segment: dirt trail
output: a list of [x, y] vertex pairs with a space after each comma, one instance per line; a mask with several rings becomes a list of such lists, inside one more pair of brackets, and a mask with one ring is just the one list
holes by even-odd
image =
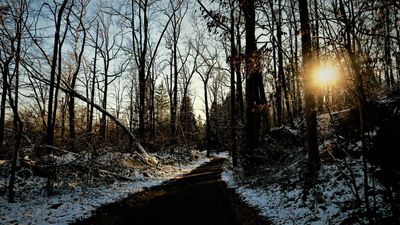
[[107, 205], [102, 207], [97, 210], [94, 216], [85, 220], [75, 223], [75, 225], [104, 224], [110, 225], [114, 224], [155, 225], [192, 225], [190, 224], [212, 225], [267, 224], [267, 222], [258, 216], [254, 209], [250, 208], [239, 200], [232, 190], [228, 190], [225, 184], [221, 179], [222, 168], [224, 159], [220, 158], [215, 158], [210, 162], [203, 165], [181, 178], [173, 180], [167, 184], [156, 187], [133, 195], [119, 202]]

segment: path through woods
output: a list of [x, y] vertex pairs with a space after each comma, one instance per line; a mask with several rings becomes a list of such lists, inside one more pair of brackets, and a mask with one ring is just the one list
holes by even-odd
[[209, 162], [199, 167], [189, 174], [181, 178], [173, 180], [167, 184], [156, 187], [133, 195], [119, 202], [104, 206], [98, 209], [93, 217], [78, 222], [74, 225], [105, 224], [133, 224], [138, 225], [143, 224], [150, 225], [154, 224], [161, 225], [199, 224], [206, 225], [228, 225], [251, 224], [269, 224], [258, 216], [256, 211], [239, 200], [234, 191], [227, 189], [225, 184], [221, 179], [222, 168], [224, 159], [220, 158], [216, 158]]

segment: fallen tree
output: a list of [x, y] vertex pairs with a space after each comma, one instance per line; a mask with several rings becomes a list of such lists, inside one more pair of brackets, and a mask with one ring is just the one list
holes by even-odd
[[[93, 103], [88, 99], [84, 96], [72, 88], [71, 88], [69, 84], [63, 80], [62, 81], [62, 82], [64, 86], [58, 85], [57, 88], [58, 88], [64, 92], [85, 102], [91, 105], [98, 110], [103, 113], [117, 124], [129, 137], [132, 144], [134, 144], [145, 161], [151, 161], [154, 163], [155, 159], [148, 154], [134, 134], [120, 121], [114, 116], [105, 109], [95, 103]], [[47, 84], [50, 84], [50, 81], [44, 78], [39, 77], [34, 74], [34, 73], [25, 66], [25, 67], [33, 78], [38, 80]], [[36, 69], [32, 68], [30, 69], [34, 70]]]

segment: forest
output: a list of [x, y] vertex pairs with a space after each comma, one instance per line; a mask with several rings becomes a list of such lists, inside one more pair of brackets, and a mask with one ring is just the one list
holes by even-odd
[[[139, 224], [161, 224], [152, 214], [163, 211], [170, 220], [163, 224], [400, 224], [400, 168], [398, 152], [400, 144], [400, 2], [395, 0], [73, 0], [0, 0], [0, 224], [127, 224], [120, 221], [135, 221]], [[203, 205], [220, 212], [195, 221], [192, 216], [208, 213]], [[183, 207], [179, 219], [166, 204]], [[187, 193], [193, 194], [195, 200], [182, 200]], [[149, 205], [150, 210], [145, 212], [142, 201]], [[210, 196], [216, 196], [217, 206]]]

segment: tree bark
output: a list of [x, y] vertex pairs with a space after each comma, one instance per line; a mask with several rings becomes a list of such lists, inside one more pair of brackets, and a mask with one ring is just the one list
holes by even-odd
[[[319, 38], [319, 20], [318, 5], [318, 1], [316, 0], [313, 1], [314, 13], [314, 23], [313, 36], [314, 40], [313, 43], [315, 58], [318, 59], [320, 55]], [[324, 96], [324, 91], [323, 87], [319, 87], [317, 91], [316, 90], [317, 102], [318, 112], [323, 112]]]
[[231, 2], [230, 23], [230, 40], [231, 44], [230, 49], [231, 47], [230, 66], [230, 92], [231, 96], [230, 103], [230, 125], [231, 145], [232, 163], [235, 168], [237, 165], [237, 160], [236, 137], [236, 122], [237, 124], [236, 117], [236, 113], [235, 86], [235, 59], [237, 55], [237, 53], [235, 43], [235, 25], [234, 8], [235, 10], [234, 4], [235, 0]]
[[18, 10], [18, 19], [16, 22], [16, 30], [17, 48], [12, 50], [15, 51], [15, 66], [14, 70], [15, 82], [14, 99], [12, 98], [10, 85], [8, 90], [2, 90], [9, 93], [9, 102], [13, 112], [13, 125], [15, 133], [15, 142], [13, 155], [10, 174], [10, 179], [8, 188], [9, 194], [9, 202], [14, 202], [14, 195], [15, 197], [14, 187], [16, 172], [16, 168], [18, 159], [22, 136], [23, 128], [23, 124], [19, 116], [18, 108], [19, 90], [20, 64], [21, 46], [22, 42], [23, 22], [23, 15], [27, 5], [23, 6], [22, 4]]
[[176, 125], [177, 111], [177, 107], [178, 99], [177, 101], [178, 83], [178, 77], [177, 52], [177, 48], [178, 40], [176, 30], [177, 23], [175, 14], [174, 13], [173, 21], [173, 25], [174, 29], [173, 34], [173, 48], [172, 52], [173, 54], [172, 58], [173, 62], [173, 91], [172, 89], [173, 95], [171, 110], [170, 128], [171, 142], [173, 147], [176, 143]]
[[385, 78], [388, 89], [394, 86], [394, 79], [392, 67], [391, 45], [390, 34], [391, 36], [390, 24], [391, 26], [390, 14], [391, 16], [390, 12], [389, 7], [386, 7], [385, 12], [385, 31], [384, 46], [384, 50], [385, 70]]
[[147, 81], [146, 76], [146, 59], [148, 43], [148, 22], [147, 11], [148, 1], [146, 0], [143, 3], [143, 5], [139, 6], [143, 12], [143, 31], [141, 30], [140, 32], [141, 40], [143, 40], [142, 44], [141, 42], [141, 49], [139, 61], [139, 133], [139, 137], [142, 142], [145, 140], [145, 107], [146, 85]]
[[317, 126], [315, 104], [315, 100], [313, 92], [312, 79], [312, 46], [310, 30], [310, 26], [308, 8], [307, 0], [299, 0], [300, 19], [301, 27], [301, 34], [303, 62], [304, 93], [305, 111], [306, 126], [307, 144], [307, 148], [309, 160], [309, 168], [311, 173], [314, 174], [319, 170], [320, 164], [317, 135]]
[[[13, 112], [14, 118], [14, 123], [15, 135], [16, 143], [15, 141], [13, 156], [11, 165], [10, 178], [8, 188], [8, 192], [9, 202], [15, 202], [14, 196], [15, 197], [14, 185], [16, 178], [16, 171], [17, 163], [19, 155], [19, 151], [21, 143], [23, 128], [23, 124], [19, 116], [18, 112], [18, 108], [11, 95], [11, 91], [9, 87], [8, 86], [8, 90], [4, 90], [4, 91], [8, 91], [9, 95], [9, 102]], [[19, 67], [18, 62], [15, 66]], [[18, 68], [17, 71], [15, 72], [18, 72]]]
[[[83, 54], [85, 49], [86, 39], [86, 28], [83, 19], [83, 12], [83, 8], [79, 18], [79, 27], [81, 27], [83, 32], [82, 44], [78, 54], [75, 52], [76, 67], [75, 70], [72, 75], [70, 87], [75, 90], [76, 81], [78, 77], [78, 73], [79, 73], [82, 61]], [[71, 151], [75, 151], [75, 140], [76, 136], [75, 123], [75, 100], [73, 96], [69, 96], [68, 106], [69, 116], [69, 135], [70, 147]]]
[[[47, 126], [46, 133], [44, 141], [45, 145], [52, 146], [54, 143], [54, 129], [55, 125], [53, 122], [53, 113], [55, 100], [54, 95], [56, 72], [58, 57], [59, 46], [60, 34], [61, 22], [63, 18], [63, 13], [69, 0], [64, 0], [57, 14], [57, 18], [56, 22], [55, 31], [53, 51], [53, 55], [51, 63], [50, 79], [49, 88], [48, 110], [47, 119]], [[49, 177], [47, 181], [47, 189], [49, 196], [53, 191], [54, 171], [51, 166], [49, 173], [50, 173]], [[50, 155], [52, 151], [51, 147], [46, 149], [48, 155]]]
[[205, 106], [206, 118], [206, 143], [207, 153], [207, 157], [210, 157], [211, 153], [211, 151], [210, 146], [211, 148], [210, 141], [210, 134], [211, 130], [210, 123], [209, 109], [208, 102], [208, 91], [207, 87], [208, 83], [208, 75], [207, 77], [204, 81], [203, 79], [204, 89]]
[[44, 141], [46, 145], [53, 145], [54, 139], [54, 132], [53, 115], [54, 105], [53, 107], [54, 101], [54, 95], [55, 83], [56, 71], [58, 59], [59, 44], [60, 36], [61, 21], [62, 19], [63, 13], [68, 2], [68, 0], [64, 0], [59, 10], [57, 15], [57, 19], [55, 29], [54, 43], [53, 50], [53, 54], [50, 75], [50, 81], [49, 94], [48, 105], [47, 124], [47, 128], [46, 132], [45, 141]]
[[4, 68], [2, 68], [2, 91], [0, 109], [0, 149], [4, 148], [3, 147], [4, 138], [5, 120], [5, 114], [7, 91], [6, 91], [8, 87], [8, 65], [6, 62], [4, 65]]
[[244, 170], [246, 175], [251, 175], [254, 171], [251, 159], [254, 149], [258, 147], [260, 143], [260, 118], [261, 112], [265, 110], [266, 104], [265, 93], [263, 87], [261, 68], [260, 61], [257, 49], [257, 45], [255, 35], [255, 0], [241, 0], [240, 5], [243, 10], [245, 21], [246, 44], [245, 57], [246, 88], [246, 116], [245, 139], [246, 145], [245, 149]]
[[244, 118], [244, 108], [243, 95], [242, 78], [241, 65], [242, 61], [241, 50], [242, 46], [241, 45], [241, 31], [240, 27], [241, 23], [240, 24], [242, 11], [240, 8], [239, 14], [237, 18], [236, 29], [236, 50], [235, 61], [236, 81], [236, 99], [238, 107], [237, 114], [237, 119], [238, 124], [243, 124]]
[[90, 103], [90, 110], [88, 127], [87, 129], [89, 133], [92, 132], [93, 126], [94, 107], [95, 90], [95, 86], [97, 70], [97, 62], [98, 46], [98, 42], [99, 26], [97, 22], [95, 41], [95, 49], [93, 65], [93, 74], [91, 86]]
[[274, 126], [278, 127], [282, 126], [283, 119], [282, 100], [282, 81], [281, 77], [283, 76], [283, 60], [282, 51], [280, 47], [281, 43], [282, 43], [281, 39], [282, 33], [279, 22], [275, 16], [275, 12], [272, 1], [268, 1], [270, 6], [272, 15], [272, 20], [271, 25], [272, 29], [275, 29], [275, 23], [276, 25], [277, 31], [276, 38], [273, 34], [272, 37], [273, 63], [273, 76], [274, 80], [275, 90], [274, 96], [275, 102], [274, 106], [276, 114], [274, 116]]
[[289, 95], [288, 90], [288, 86], [285, 75], [283, 65], [283, 51], [282, 38], [283, 34], [282, 29], [282, 14], [281, 1], [283, 0], [279, 0], [279, 7], [277, 25], [277, 31], [278, 51], [278, 56], [279, 74], [278, 72], [279, 81], [281, 85], [284, 95], [284, 99], [287, 115], [287, 120], [289, 124], [293, 126], [293, 116], [291, 111]]

